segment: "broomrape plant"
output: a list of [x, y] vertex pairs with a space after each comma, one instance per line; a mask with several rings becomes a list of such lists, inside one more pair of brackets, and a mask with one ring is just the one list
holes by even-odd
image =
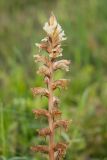
[[66, 131], [70, 122], [70, 121], [61, 119], [61, 112], [58, 108], [59, 103], [59, 99], [55, 96], [54, 95], [54, 90], [55, 90], [60, 87], [61, 88], [66, 88], [67, 85], [69, 81], [66, 79], [53, 80], [53, 76], [54, 72], [60, 69], [67, 71], [69, 71], [69, 67], [70, 61], [68, 60], [63, 59], [61, 60], [57, 60], [57, 58], [61, 57], [63, 49], [61, 47], [61, 42], [65, 40], [66, 40], [65, 34], [61, 27], [58, 23], [55, 16], [52, 14], [49, 19], [49, 21], [45, 23], [43, 29], [46, 33], [46, 38], [42, 39], [40, 43], [36, 43], [36, 45], [39, 49], [39, 53], [42, 49], [43, 50], [47, 52], [47, 56], [41, 55], [38, 54], [34, 55], [35, 62], [39, 62], [43, 64], [40, 66], [37, 72], [39, 74], [43, 76], [44, 78], [44, 83], [46, 84], [46, 88], [39, 87], [35, 88], [32, 88], [33, 96], [37, 95], [44, 96], [48, 98], [48, 110], [42, 109], [37, 109], [33, 110], [33, 112], [36, 116], [40, 117], [41, 116], [45, 116], [48, 120], [49, 126], [46, 128], [41, 129], [38, 133], [40, 136], [49, 137], [49, 146], [44, 145], [40, 145], [31, 147], [32, 150], [36, 152], [40, 152], [44, 153], [49, 154], [49, 160], [61, 160], [64, 156], [66, 152], [67, 147], [67, 143], [61, 142], [57, 143], [56, 144], [54, 140], [55, 134], [55, 129], [61, 127], [63, 127]]

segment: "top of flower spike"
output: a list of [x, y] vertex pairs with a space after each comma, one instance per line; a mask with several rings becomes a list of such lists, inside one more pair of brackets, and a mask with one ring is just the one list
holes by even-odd
[[59, 34], [59, 40], [61, 41], [66, 40], [66, 37], [63, 36], [65, 36], [64, 32], [61, 27], [58, 23], [56, 19], [56, 18], [53, 13], [52, 13], [50, 17], [48, 22], [46, 22], [43, 28], [46, 32], [48, 36], [58, 36]]
[[40, 48], [38, 49], [42, 49], [48, 52], [50, 57], [54, 59], [55, 58], [60, 57], [58, 56], [62, 56], [62, 51], [63, 49], [61, 47], [61, 42], [65, 40], [66, 40], [65, 34], [61, 27], [58, 23], [56, 19], [56, 18], [52, 12], [52, 15], [50, 17], [48, 22], [46, 22], [43, 28], [47, 34], [47, 36], [46, 37], [42, 39], [40, 43], [36, 43], [36, 46]]
[[46, 33], [50, 35], [54, 32], [54, 28], [55, 29], [57, 25], [57, 21], [55, 16], [52, 14], [48, 22], [46, 22], [43, 28], [46, 32]]

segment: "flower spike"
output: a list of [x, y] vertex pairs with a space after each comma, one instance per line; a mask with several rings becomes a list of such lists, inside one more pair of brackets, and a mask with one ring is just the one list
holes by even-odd
[[[46, 139], [47, 135], [49, 140], [49, 145], [40, 145], [32, 147], [32, 151], [45, 153], [49, 155], [49, 160], [62, 160], [66, 152], [67, 147], [67, 143], [58, 142], [60, 143], [55, 144], [55, 138], [54, 140], [55, 134], [55, 129], [59, 127], [63, 127], [66, 131], [67, 130], [70, 123], [70, 121], [62, 119], [62, 113], [59, 109], [59, 104], [60, 100], [55, 95], [54, 90], [58, 88], [66, 89], [66, 88], [68, 84], [69, 80], [65, 79], [54, 80], [54, 72], [60, 69], [62, 70], [69, 71], [69, 69], [70, 61], [65, 59], [59, 60], [56, 59], [60, 57], [61, 57], [63, 52], [62, 45], [62, 41], [66, 40], [66, 37], [64, 32], [53, 13], [52, 13], [48, 21], [44, 24], [43, 29], [45, 31], [46, 35], [41, 41], [40, 43], [36, 43], [36, 46], [39, 48], [39, 54], [34, 55], [34, 59], [36, 63], [40, 62], [40, 65], [37, 71], [37, 74], [43, 75], [44, 79], [44, 83], [46, 87], [47, 88], [38, 87], [32, 88], [33, 96], [38, 95], [47, 97], [48, 101], [48, 109], [34, 109], [33, 112], [36, 117], [43, 117], [47, 118], [48, 122], [48, 127], [44, 128], [41, 128], [38, 132], [39, 136], [45, 137]], [[42, 53], [40, 53], [41, 50], [45, 51], [48, 55], [42, 55]]]

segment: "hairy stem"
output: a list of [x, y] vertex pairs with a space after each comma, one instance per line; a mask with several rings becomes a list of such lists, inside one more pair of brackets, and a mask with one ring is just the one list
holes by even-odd
[[[49, 125], [51, 132], [49, 139], [49, 160], [54, 160], [54, 148], [53, 150], [54, 144], [54, 135], [53, 122], [53, 118], [51, 115], [49, 118]], [[49, 93], [49, 100], [48, 104], [49, 103], [48, 105], [49, 109], [48, 107], [50, 113], [52, 113], [53, 103], [53, 92], [52, 88], [53, 74], [53, 64], [51, 60], [50, 69], [50, 74], [51, 72], [49, 81], [48, 85]]]

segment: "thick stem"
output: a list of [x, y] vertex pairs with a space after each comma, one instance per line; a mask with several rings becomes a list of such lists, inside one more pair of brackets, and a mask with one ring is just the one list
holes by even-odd
[[[49, 139], [49, 160], [54, 160], [54, 148], [53, 150], [54, 144], [54, 136], [53, 121], [53, 117], [51, 116], [49, 116], [49, 127], [51, 131], [51, 133]], [[50, 108], [48, 108], [50, 113], [52, 113], [53, 103], [53, 92], [52, 88], [53, 74], [53, 64], [51, 61], [50, 68], [50, 77], [48, 86], [49, 92], [49, 98], [48, 107]]]

